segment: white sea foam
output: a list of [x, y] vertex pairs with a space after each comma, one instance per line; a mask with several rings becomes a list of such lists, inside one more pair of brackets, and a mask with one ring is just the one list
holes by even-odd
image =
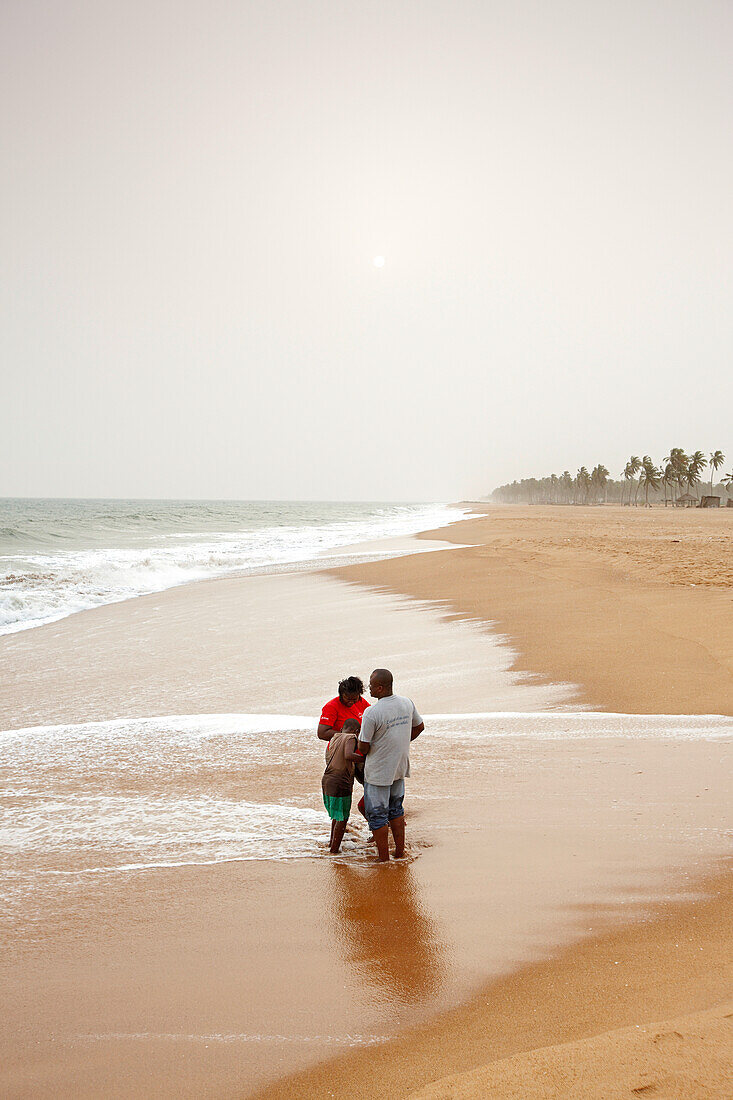
[[[238, 861], [309, 859], [323, 853], [329, 824], [317, 790], [321, 756], [313, 739], [317, 716], [249, 713], [164, 716], [0, 731], [0, 776], [3, 798], [0, 808], [0, 856], [6, 869], [0, 889], [0, 904], [13, 919], [33, 920], [42, 911], [47, 888], [77, 890], [90, 878]], [[626, 715], [585, 712], [498, 713], [426, 714], [425, 743], [432, 740], [436, 751], [424, 754], [424, 743], [415, 746], [416, 770], [431, 790], [436, 776], [460, 776], [461, 769], [501, 744], [513, 755], [532, 751], [532, 742], [623, 739], [724, 742], [733, 740], [733, 719], [724, 716]], [[342, 848], [345, 859], [366, 859], [363, 827], [358, 824]], [[457, 754], [452, 746], [472, 749]]]
[[[605, 712], [563, 710], [538, 712], [449, 712], [422, 715], [433, 737], [501, 737], [548, 738], [655, 737], [667, 739], [724, 739], [733, 736], [733, 717], [715, 714], [689, 715], [628, 714]], [[237, 738], [241, 746], [249, 735], [272, 733], [294, 734], [316, 728], [318, 716], [258, 713], [174, 715], [57, 725], [45, 725], [0, 731], [0, 744], [38, 742], [45, 752], [66, 744], [101, 743], [106, 739], [118, 747], [122, 740], [145, 742], [166, 747], [177, 745], [186, 746], [215, 737]], [[260, 751], [263, 743], [252, 741], [252, 745]]]
[[303, 858], [315, 855], [326, 833], [327, 816], [322, 810], [207, 796], [181, 797], [162, 795], [89, 795], [83, 794], [48, 795], [44, 799], [19, 798], [0, 826], [0, 849], [7, 857], [28, 855], [41, 857], [45, 874], [132, 870], [156, 866], [177, 866], [238, 860]]
[[[73, 531], [65, 530], [61, 503], [55, 502], [47, 517], [37, 518], [33, 531], [15, 516], [0, 542], [0, 634], [12, 633], [61, 619], [76, 612], [216, 576], [296, 565], [352, 544], [408, 535], [454, 522], [465, 514], [464, 510], [441, 505], [363, 506], [357, 518], [329, 518], [333, 509], [282, 505], [279, 513], [272, 507], [243, 511], [239, 529], [215, 530], [217, 519], [211, 504], [206, 510], [207, 530], [178, 530], [186, 506], [179, 504], [172, 519], [170, 506], [150, 509], [143, 529], [136, 514], [128, 513], [102, 528], [81, 517]], [[237, 525], [230, 506], [219, 522]], [[190, 504], [189, 525], [203, 507]], [[348, 513], [358, 512], [357, 506], [349, 506]]]
[[169, 1033], [147, 1032], [83, 1033], [65, 1041], [69, 1044], [126, 1041], [138, 1043], [163, 1042], [180, 1043], [230, 1044], [241, 1043], [283, 1045], [297, 1045], [304, 1044], [359, 1046], [378, 1044], [387, 1041], [388, 1037], [379, 1035], [365, 1035], [348, 1033], [340, 1034], [312, 1034], [308, 1035], [267, 1033]]
[[547, 740], [598, 739], [626, 738], [631, 739], [644, 738], [674, 740], [725, 740], [733, 738], [733, 717], [715, 714], [693, 715], [628, 714], [586, 711], [559, 711], [555, 712], [487, 712], [436, 714], [424, 716], [425, 723], [435, 723], [435, 736], [454, 737], [458, 728], [461, 738], [487, 740], [503, 738], [515, 738]]

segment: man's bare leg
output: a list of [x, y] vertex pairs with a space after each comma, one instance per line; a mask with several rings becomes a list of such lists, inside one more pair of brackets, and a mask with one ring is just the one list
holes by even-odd
[[400, 817], [390, 820], [389, 825], [394, 839], [395, 847], [394, 857], [397, 859], [404, 857], [405, 843], [405, 819], [403, 814]]
[[[357, 805], [357, 809], [364, 819], [368, 824], [368, 820], [365, 808], [365, 799], [363, 795]], [[371, 831], [367, 839], [367, 843], [371, 843], [374, 839], [373, 835]]]
[[389, 852], [389, 826], [385, 825], [380, 828], [373, 830], [373, 836], [376, 844], [380, 863], [389, 861], [390, 857]]
[[339, 853], [340, 846], [346, 829], [347, 821], [333, 821], [331, 834], [330, 851], [333, 855]]

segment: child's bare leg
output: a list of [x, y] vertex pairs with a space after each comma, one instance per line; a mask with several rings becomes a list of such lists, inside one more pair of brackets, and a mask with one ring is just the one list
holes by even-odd
[[332, 827], [330, 849], [331, 854], [338, 854], [342, 840], [346, 829], [347, 821], [332, 821]]
[[390, 820], [389, 825], [395, 844], [395, 858], [401, 858], [404, 856], [405, 842], [405, 821], [404, 814], [400, 817]]

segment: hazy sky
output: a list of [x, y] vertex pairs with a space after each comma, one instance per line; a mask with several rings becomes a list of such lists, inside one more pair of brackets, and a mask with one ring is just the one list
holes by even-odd
[[446, 500], [485, 492], [503, 480], [605, 462], [616, 475], [631, 451], [661, 459], [670, 446], [722, 448], [733, 467], [732, 145], [733, 3], [702, 0], [447, 0], [226, 0], [0, 0], [1, 239], [0, 248], [0, 495], [156, 496]]

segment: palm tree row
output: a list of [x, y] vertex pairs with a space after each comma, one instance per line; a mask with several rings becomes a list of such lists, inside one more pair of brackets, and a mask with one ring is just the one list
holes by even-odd
[[[612, 480], [607, 468], [601, 464], [596, 465], [590, 473], [583, 465], [574, 477], [567, 470], [561, 475], [553, 474], [539, 479], [531, 478], [498, 487], [490, 495], [497, 501], [509, 503], [563, 503], [584, 504], [610, 502], [638, 505], [642, 489], [644, 505], [650, 506], [650, 492], [655, 498], [663, 491], [665, 504], [676, 502], [686, 494], [697, 499], [704, 469], [710, 465], [710, 495], [713, 495], [713, 479], [725, 461], [725, 455], [719, 450], [711, 452], [708, 460], [703, 452], [698, 450], [689, 455], [681, 448], [673, 448], [658, 467], [649, 455], [640, 456], [632, 455], [625, 466], [618, 481]], [[728, 493], [733, 495], [733, 471], [720, 479]]]

